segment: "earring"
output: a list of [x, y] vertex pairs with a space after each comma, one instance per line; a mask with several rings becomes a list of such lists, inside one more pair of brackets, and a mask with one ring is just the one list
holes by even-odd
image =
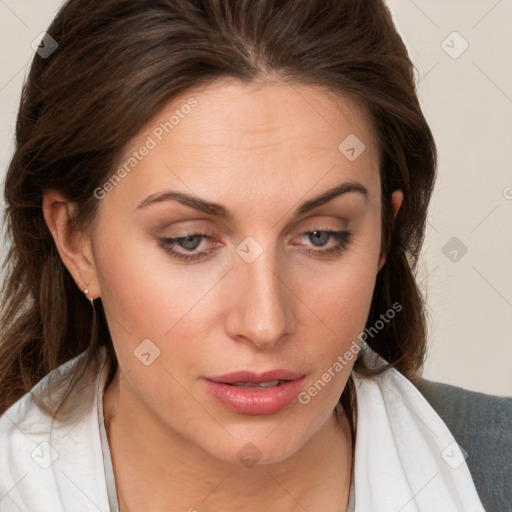
[[84, 293], [86, 297], [90, 302], [93, 307], [94, 307], [94, 298], [91, 298], [87, 297], [87, 295], [89, 291], [87, 288], [85, 291], [84, 289]]

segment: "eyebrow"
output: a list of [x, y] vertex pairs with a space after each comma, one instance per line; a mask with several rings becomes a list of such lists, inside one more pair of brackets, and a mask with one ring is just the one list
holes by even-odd
[[[227, 208], [220, 204], [204, 200], [195, 196], [184, 193], [169, 190], [157, 193], [149, 196], [138, 205], [137, 209], [142, 209], [152, 204], [170, 201], [176, 201], [186, 206], [203, 212], [213, 216], [225, 219], [234, 219], [233, 214]], [[302, 215], [324, 204], [341, 195], [354, 192], [362, 195], [367, 203], [368, 199], [368, 191], [365, 186], [358, 182], [354, 181], [346, 181], [331, 189], [330, 189], [318, 196], [303, 203], [296, 209], [295, 213], [297, 216]]]

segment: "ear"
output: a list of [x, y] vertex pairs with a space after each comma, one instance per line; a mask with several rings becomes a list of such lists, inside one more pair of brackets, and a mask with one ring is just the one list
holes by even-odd
[[90, 235], [79, 230], [74, 224], [70, 222], [76, 209], [75, 204], [71, 202], [60, 192], [53, 190], [44, 190], [43, 195], [43, 212], [46, 223], [53, 237], [57, 249], [61, 259], [82, 292], [88, 290], [87, 298], [97, 298], [100, 294]]
[[[392, 229], [393, 229], [397, 214], [402, 204], [403, 200], [403, 190], [398, 189], [393, 192], [391, 199], [393, 211]], [[386, 254], [383, 254], [379, 262], [378, 271], [380, 271], [386, 260]]]

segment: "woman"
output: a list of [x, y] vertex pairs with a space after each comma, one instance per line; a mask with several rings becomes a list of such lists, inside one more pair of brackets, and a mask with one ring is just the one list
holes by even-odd
[[[52, 24], [33, 63], [20, 104], [15, 151], [6, 180], [7, 225], [12, 243], [3, 306], [1, 349], [0, 494], [2, 510], [177, 510], [483, 511], [462, 454], [445, 424], [414, 387], [426, 354], [425, 307], [414, 278], [437, 166], [435, 144], [416, 97], [412, 64], [384, 3], [332, 0], [145, 0], [68, 0]], [[460, 464], [446, 464], [446, 448]]]

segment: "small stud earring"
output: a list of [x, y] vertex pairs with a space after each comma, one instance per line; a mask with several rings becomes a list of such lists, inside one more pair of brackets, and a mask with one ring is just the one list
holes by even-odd
[[87, 297], [89, 290], [87, 289], [83, 291], [85, 292], [84, 293], [86, 297], [90, 302], [93, 307], [94, 305], [94, 299], [92, 298]]

